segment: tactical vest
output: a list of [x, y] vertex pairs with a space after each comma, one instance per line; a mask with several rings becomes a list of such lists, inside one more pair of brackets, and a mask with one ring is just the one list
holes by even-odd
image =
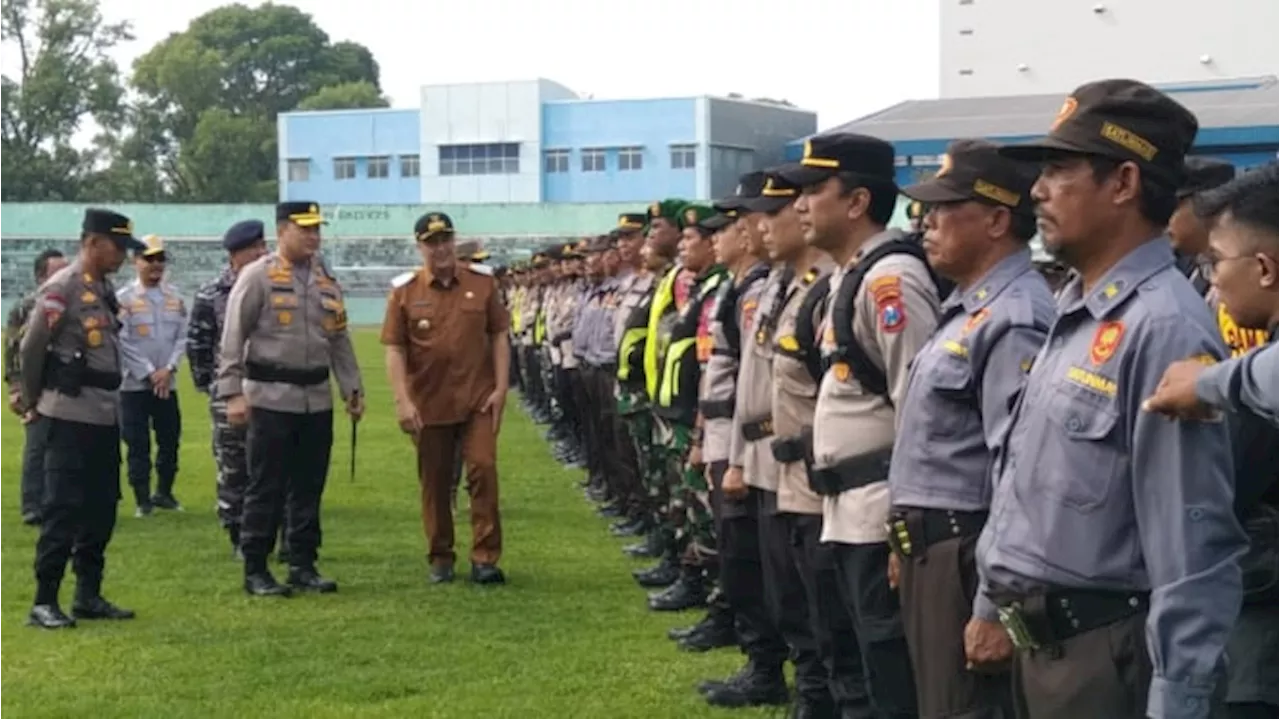
[[713, 268], [707, 275], [699, 280], [688, 301], [680, 311], [672, 326], [669, 344], [662, 356], [663, 362], [655, 411], [658, 416], [691, 426], [695, 423], [702, 366], [696, 352], [697, 332], [704, 310], [715, 294], [717, 289], [727, 278], [723, 269]]
[[835, 342], [835, 349], [823, 357], [823, 371], [837, 364], [845, 364], [865, 391], [888, 398], [887, 376], [871, 359], [864, 348], [856, 341], [853, 331], [855, 303], [866, 275], [880, 260], [892, 255], [905, 254], [916, 258], [926, 267], [940, 297], [946, 296], [943, 292], [946, 282], [940, 279], [929, 265], [922, 246], [918, 243], [908, 240], [890, 240], [875, 247], [858, 261], [843, 278], [831, 298], [831, 321]]
[[646, 348], [649, 335], [649, 317], [656, 288], [651, 287], [637, 306], [631, 309], [624, 323], [624, 331], [619, 344], [616, 376], [621, 388], [626, 391], [636, 393], [645, 392], [645, 362]]
[[[805, 290], [796, 318], [793, 336], [779, 338], [775, 345], [777, 351], [802, 363], [815, 383], [820, 383], [824, 369], [815, 326], [814, 317], [820, 309], [825, 310], [825, 301], [829, 293], [831, 274], [819, 277], [816, 269], [811, 269], [802, 279]], [[778, 310], [785, 306], [785, 299]]]
[[675, 310], [675, 282], [682, 268], [678, 265], [669, 270], [657, 284], [650, 302], [647, 324], [647, 338], [644, 348], [644, 379], [646, 392], [651, 402], [656, 402], [661, 376], [661, 360], [666, 351], [659, 331], [660, 325], [667, 314]]
[[770, 271], [764, 264], [755, 267], [738, 283], [722, 283], [717, 303], [715, 320], [719, 323], [725, 335], [728, 350], [734, 358], [740, 356], [741, 344], [741, 331], [737, 309], [738, 301], [750, 288], [767, 277]]

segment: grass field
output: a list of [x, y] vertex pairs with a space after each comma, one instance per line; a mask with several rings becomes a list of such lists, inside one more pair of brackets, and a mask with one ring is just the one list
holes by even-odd
[[[337, 420], [331, 471], [326, 495], [320, 569], [341, 583], [338, 595], [251, 600], [241, 591], [241, 566], [231, 558], [213, 511], [214, 480], [206, 405], [182, 368], [184, 433], [177, 493], [187, 511], [135, 520], [131, 498], [122, 502], [115, 537], [109, 549], [105, 595], [139, 614], [132, 622], [83, 622], [74, 630], [51, 632], [24, 627], [34, 588], [31, 570], [36, 530], [20, 525], [18, 505], [22, 433], [18, 421], [6, 412], [2, 425], [3, 682], [0, 706], [13, 717], [164, 717], [663, 717], [731, 716], [708, 709], [692, 688], [699, 679], [732, 673], [742, 662], [735, 649], [694, 656], [677, 650], [664, 633], [699, 616], [651, 614], [628, 572], [638, 563], [625, 557], [575, 485], [581, 474], [562, 469], [551, 460], [538, 430], [510, 399], [499, 454], [508, 586], [481, 589], [462, 581], [441, 588], [427, 584], [412, 448], [397, 428], [375, 333], [361, 330], [357, 344], [368, 392], [368, 414], [361, 428], [356, 483], [348, 481], [349, 431], [345, 416]], [[470, 535], [463, 502], [458, 550], [464, 561]], [[70, 571], [61, 596], [68, 611], [74, 583]], [[469, 568], [460, 560], [460, 579]]]

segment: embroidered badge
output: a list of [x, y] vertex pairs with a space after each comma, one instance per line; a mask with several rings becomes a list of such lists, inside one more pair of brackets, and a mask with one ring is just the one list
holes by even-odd
[[1124, 325], [1121, 321], [1104, 322], [1096, 331], [1090, 351], [1090, 360], [1096, 366], [1100, 366], [1106, 363], [1116, 352], [1124, 334]]

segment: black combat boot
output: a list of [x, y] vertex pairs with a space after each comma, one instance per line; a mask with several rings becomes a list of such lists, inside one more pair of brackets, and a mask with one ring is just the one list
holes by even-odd
[[322, 577], [311, 564], [290, 567], [287, 579], [289, 586], [299, 591], [304, 591], [320, 593], [328, 593], [337, 592], [338, 584], [333, 580]]
[[659, 588], [669, 586], [679, 578], [680, 574], [678, 563], [672, 554], [667, 552], [657, 564], [650, 568], [633, 571], [633, 576], [640, 586], [648, 588]]
[[654, 611], [680, 611], [705, 606], [709, 592], [702, 570], [688, 567], [678, 569], [679, 577], [673, 584], [663, 591], [650, 595], [648, 602], [649, 608]]
[[272, 596], [289, 597], [293, 591], [287, 586], [279, 583], [268, 570], [265, 556], [245, 556], [245, 573], [243, 585], [245, 592], [253, 596]]
[[135, 618], [135, 612], [115, 606], [100, 595], [101, 579], [97, 577], [78, 577], [74, 601], [72, 607], [72, 615], [78, 619], [89, 620], [100, 619], [123, 620]]
[[754, 660], [749, 660], [745, 671], [734, 680], [717, 687], [711, 687], [704, 695], [708, 704], [718, 707], [736, 708], [769, 705], [778, 706], [787, 704], [790, 700], [781, 664], [767, 666]]

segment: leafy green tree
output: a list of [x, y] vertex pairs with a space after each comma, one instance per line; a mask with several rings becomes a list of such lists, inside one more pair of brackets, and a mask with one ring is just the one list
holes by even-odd
[[327, 86], [302, 101], [296, 109], [305, 111], [377, 108], [389, 107], [389, 103], [374, 85], [364, 81]]

